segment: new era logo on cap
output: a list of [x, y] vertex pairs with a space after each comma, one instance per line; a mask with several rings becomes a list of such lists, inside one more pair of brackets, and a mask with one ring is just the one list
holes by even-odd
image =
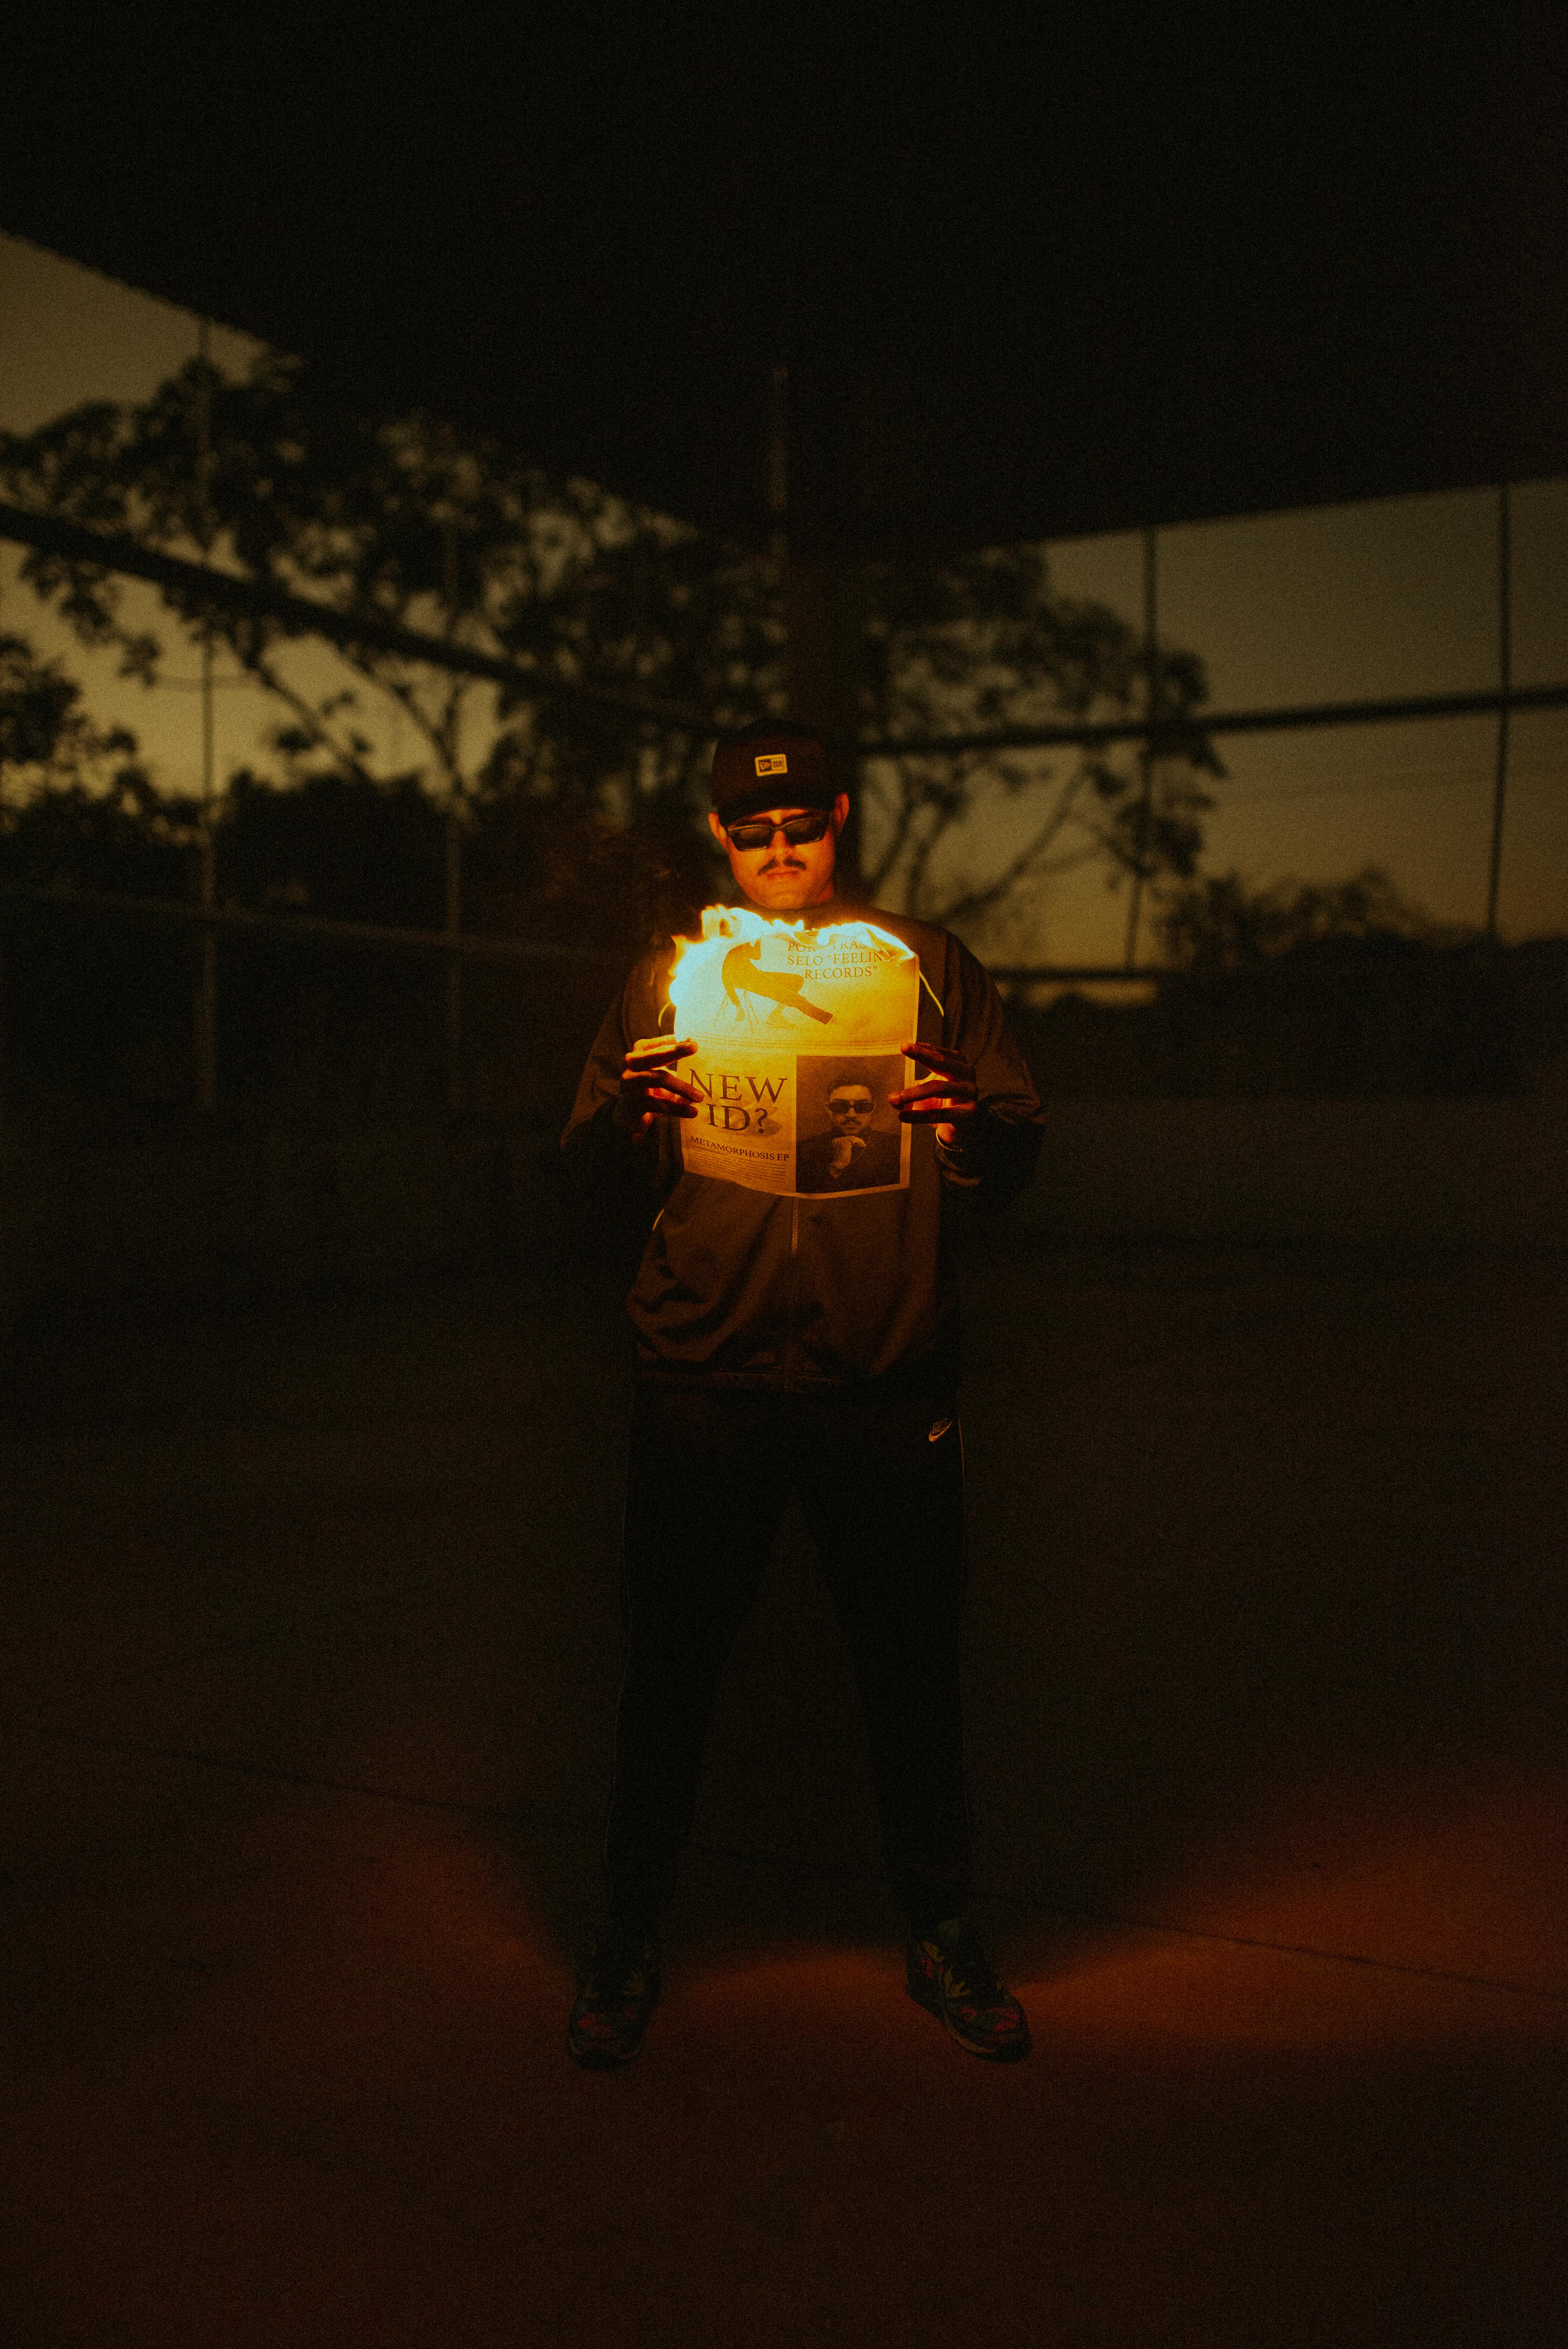
[[738, 735], [719, 739], [715, 749], [712, 771], [713, 807], [727, 822], [744, 819], [788, 799], [793, 809], [831, 810], [835, 795], [830, 762], [820, 740], [804, 729], [784, 722], [758, 722]]

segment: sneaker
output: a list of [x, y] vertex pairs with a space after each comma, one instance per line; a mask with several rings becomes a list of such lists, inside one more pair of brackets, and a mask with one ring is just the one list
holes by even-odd
[[1022, 2006], [996, 1980], [972, 1928], [965, 1926], [953, 1944], [944, 1943], [935, 1934], [911, 1940], [907, 1951], [908, 1994], [937, 2017], [959, 2044], [972, 2054], [994, 2061], [1016, 2061], [1029, 2054], [1032, 2042]]
[[629, 1940], [611, 1936], [601, 1942], [582, 1976], [568, 2023], [567, 2045], [572, 2057], [583, 2068], [613, 2070], [630, 2063], [640, 2051], [646, 2024], [660, 1994], [660, 1963], [657, 1944], [653, 1939]]

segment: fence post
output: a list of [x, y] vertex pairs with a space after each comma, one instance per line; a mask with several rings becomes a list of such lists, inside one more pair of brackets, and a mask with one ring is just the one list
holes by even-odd
[[[216, 903], [213, 806], [213, 700], [212, 650], [210, 633], [203, 639], [201, 652], [202, 782], [199, 844], [199, 899], [203, 913], [211, 914]], [[197, 1011], [197, 1096], [200, 1108], [211, 1111], [216, 1105], [217, 1076], [217, 938], [215, 926], [210, 920], [201, 926], [200, 943], [200, 974]]]
[[[204, 914], [211, 915], [215, 906], [213, 645], [210, 617], [204, 624], [201, 643], [201, 797], [199, 840], [199, 902]], [[217, 937], [215, 926], [209, 920], [201, 924], [196, 1017], [196, 1088], [198, 1105], [206, 1112], [215, 1108], [217, 1086]], [[204, 316], [199, 322], [199, 363], [201, 369], [197, 403], [197, 482], [199, 497], [198, 526], [203, 568], [209, 563], [212, 533], [211, 499], [211, 429], [210, 326]]]
[[[456, 1115], [463, 1107], [462, 1035], [463, 988], [462, 957], [456, 944], [460, 935], [462, 894], [460, 806], [461, 792], [461, 692], [455, 688], [449, 701], [446, 722], [450, 782], [444, 823], [444, 929], [453, 947], [445, 958], [445, 1028], [448, 1111]], [[461, 617], [459, 530], [456, 517], [449, 512], [442, 519], [442, 593], [448, 645], [456, 644]]]
[[1486, 936], [1489, 945], [1495, 945], [1509, 747], [1510, 701], [1511, 679], [1511, 577], [1510, 489], [1505, 481], [1498, 490], [1498, 555], [1499, 703], [1486, 923]]
[[772, 554], [780, 564], [789, 720], [810, 728], [825, 744], [839, 790], [849, 797], [850, 813], [838, 850], [841, 882], [852, 882], [861, 867], [861, 754], [858, 702], [861, 657], [857, 550], [852, 533], [856, 490], [851, 472], [851, 397], [841, 367], [820, 366], [807, 370], [775, 367], [771, 373], [766, 476]]
[[458, 802], [455, 796], [449, 802], [445, 820], [445, 931], [453, 947], [446, 957], [446, 1049], [449, 1109], [455, 1114], [463, 1108], [464, 1093], [462, 1062], [462, 957], [458, 946], [461, 931], [462, 837]]
[[1125, 957], [1128, 970], [1135, 969], [1148, 829], [1151, 805], [1155, 747], [1154, 731], [1159, 712], [1159, 677], [1157, 585], [1157, 531], [1151, 526], [1143, 531], [1143, 618], [1145, 652], [1148, 664], [1147, 727], [1141, 751], [1141, 786], [1135, 845], [1135, 857]]

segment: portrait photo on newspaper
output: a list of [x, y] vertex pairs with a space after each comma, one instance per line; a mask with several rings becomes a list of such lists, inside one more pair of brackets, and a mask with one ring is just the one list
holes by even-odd
[[802, 1054], [797, 1061], [796, 1190], [799, 1193], [834, 1195], [899, 1186], [907, 1183], [911, 1130], [888, 1104], [888, 1094], [907, 1082], [902, 1053], [835, 1057]]

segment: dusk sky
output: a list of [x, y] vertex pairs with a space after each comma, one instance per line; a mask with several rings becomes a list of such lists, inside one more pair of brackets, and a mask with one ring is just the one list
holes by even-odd
[[[1188, 525], [1160, 533], [1161, 634], [1206, 660], [1215, 709], [1459, 691], [1492, 685], [1497, 665], [1496, 497], [1487, 489]], [[1207, 824], [1206, 870], [1239, 869], [1254, 885], [1287, 875], [1327, 881], [1381, 864], [1405, 894], [1446, 921], [1480, 923], [1484, 915], [1495, 748], [1495, 722], [1488, 719], [1227, 739], [1221, 746], [1228, 771]], [[0, 427], [23, 431], [87, 398], [140, 398], [195, 351], [198, 323], [188, 314], [12, 238], [0, 238]], [[1568, 710], [1513, 719], [1499, 922], [1505, 937], [1568, 930]], [[131, 724], [167, 785], [190, 789], [200, 774], [196, 655], [170, 652], [167, 684], [151, 692], [114, 678], [112, 663], [77, 647], [16, 583], [17, 550], [0, 549], [0, 624], [62, 657], [88, 687], [94, 713]], [[1519, 484], [1513, 491], [1513, 681], [1522, 686], [1568, 680], [1568, 481]], [[1088, 873], [1053, 882], [1031, 916], [1030, 934], [992, 941], [1012, 959], [1115, 961], [1124, 942], [1127, 901]], [[1141, 548], [1135, 533], [1053, 544], [1050, 559], [1058, 587], [1104, 601], [1136, 620], [1141, 609]], [[236, 677], [219, 692], [218, 771], [267, 761], [263, 732], [276, 719], [255, 688]], [[1007, 819], [981, 820], [958, 854], [977, 870], [1000, 848]], [[341, 670], [326, 648], [297, 654], [294, 673], [327, 690]], [[211, 346], [219, 364], [238, 370], [257, 347], [220, 327]], [[389, 768], [412, 754], [390, 724], [371, 730]]]

